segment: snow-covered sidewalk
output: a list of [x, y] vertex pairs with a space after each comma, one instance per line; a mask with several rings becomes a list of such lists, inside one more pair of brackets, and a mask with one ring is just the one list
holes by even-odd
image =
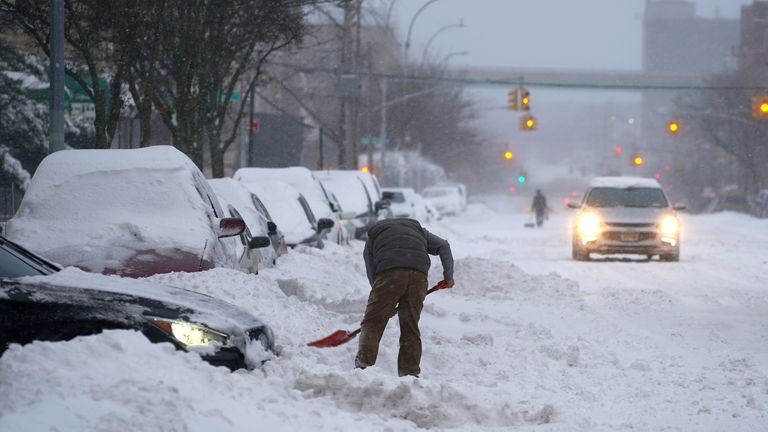
[[[768, 431], [768, 285], [768, 222], [739, 215], [689, 216], [681, 263], [607, 261], [580, 264], [568, 260], [567, 214], [556, 215], [543, 230], [524, 230], [525, 215], [473, 204], [467, 213], [432, 227], [451, 241], [456, 257], [456, 287], [427, 297], [421, 325], [424, 348], [421, 379], [396, 377], [397, 321], [393, 320], [384, 336], [377, 366], [361, 371], [352, 369], [356, 342], [332, 349], [308, 348], [305, 344], [338, 328], [352, 329], [358, 326], [369, 290], [361, 257], [362, 243], [319, 250], [301, 248], [282, 258], [279, 266], [256, 276], [220, 269], [197, 274], [159, 275], [149, 280], [215, 295], [249, 310], [274, 327], [280, 355], [259, 370], [231, 372], [205, 364], [196, 356], [175, 351], [168, 345], [152, 345], [135, 332], [112, 331], [63, 343], [34, 343], [24, 347], [14, 346], [0, 359], [0, 431], [93, 430], [223, 431], [230, 430], [436, 430], [639, 431]], [[437, 264], [430, 277], [436, 283], [441, 271]]]

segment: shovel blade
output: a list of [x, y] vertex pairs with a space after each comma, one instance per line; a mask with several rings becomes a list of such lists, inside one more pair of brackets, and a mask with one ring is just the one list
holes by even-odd
[[355, 338], [358, 332], [352, 332], [344, 330], [337, 330], [331, 334], [321, 339], [316, 340], [311, 342], [306, 345], [319, 348], [335, 347], [341, 345], [350, 341]]

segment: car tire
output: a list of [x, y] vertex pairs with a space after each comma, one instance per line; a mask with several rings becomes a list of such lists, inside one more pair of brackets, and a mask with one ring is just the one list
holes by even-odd
[[661, 261], [670, 262], [678, 262], [679, 260], [679, 256], [680, 252], [678, 247], [674, 252], [663, 254], [660, 255], [660, 259]]
[[577, 261], [590, 261], [590, 256], [589, 252], [585, 251], [578, 243], [578, 239], [572, 239], [572, 258]]

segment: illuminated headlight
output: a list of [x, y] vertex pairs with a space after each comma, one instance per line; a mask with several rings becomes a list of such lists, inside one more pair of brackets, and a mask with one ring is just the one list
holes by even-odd
[[583, 243], [596, 240], [601, 231], [601, 222], [599, 217], [593, 213], [583, 213], [579, 218], [577, 222], [577, 232]]
[[663, 217], [659, 223], [659, 227], [660, 231], [662, 237], [671, 238], [675, 238], [679, 231], [680, 226], [679, 221], [674, 215], [668, 215]]
[[179, 342], [187, 346], [206, 346], [215, 343], [219, 343], [223, 344], [227, 341], [228, 335], [201, 325], [182, 321], [159, 319], [153, 319], [152, 323]]

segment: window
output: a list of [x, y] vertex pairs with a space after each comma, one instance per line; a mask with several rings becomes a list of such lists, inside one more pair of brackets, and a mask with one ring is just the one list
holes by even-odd
[[598, 187], [592, 189], [589, 194], [586, 204], [593, 207], [650, 207], [661, 208], [669, 206], [662, 190], [657, 188], [622, 188]]
[[51, 274], [58, 270], [13, 244], [0, 238], [0, 278], [14, 278], [24, 276], [35, 276]]
[[313, 213], [308, 203], [304, 197], [304, 196], [300, 194], [298, 200], [312, 226], [316, 226], [317, 222], [316, 218]]
[[269, 221], [273, 221], [268, 211], [264, 205], [261, 201], [255, 194], [251, 194], [251, 198], [255, 208], [263, 217]]

